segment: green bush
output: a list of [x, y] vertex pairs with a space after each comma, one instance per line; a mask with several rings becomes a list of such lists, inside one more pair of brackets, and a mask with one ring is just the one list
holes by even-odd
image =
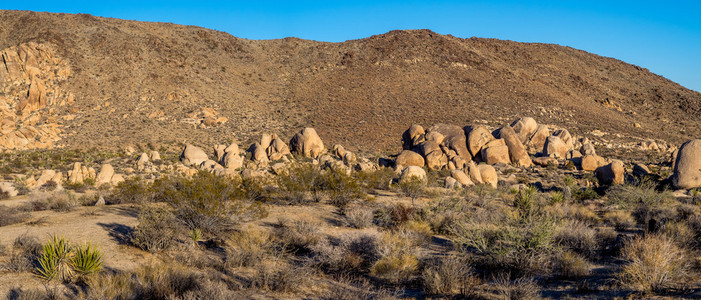
[[151, 194], [149, 185], [144, 183], [144, 180], [138, 176], [130, 177], [119, 183], [113, 190], [112, 194], [107, 196], [105, 199], [107, 204], [137, 203], [143, 203], [149, 201], [151, 198]]
[[365, 196], [357, 179], [341, 171], [328, 170], [324, 177], [328, 189], [329, 201], [332, 205], [336, 206], [341, 214], [344, 214], [347, 206], [356, 201], [365, 197]]
[[154, 201], [160, 201], [168, 203], [174, 208], [175, 215], [189, 230], [199, 229], [206, 233], [218, 233], [230, 229], [232, 225], [244, 220], [265, 216], [266, 211], [260, 202], [246, 199], [239, 182], [226, 177], [218, 176], [201, 170], [191, 178], [181, 177], [161, 177], [153, 183]]
[[131, 243], [136, 246], [144, 250], [151, 252], [157, 252], [165, 250], [172, 246], [181, 230], [175, 217], [169, 209], [165, 207], [152, 205], [144, 205], [140, 211], [138, 218], [139, 224], [136, 226], [131, 238]]
[[285, 174], [277, 176], [277, 183], [281, 190], [281, 199], [285, 201], [296, 203], [303, 203], [311, 201], [320, 202], [322, 193], [327, 187], [326, 179], [319, 166], [308, 163], [292, 164]]

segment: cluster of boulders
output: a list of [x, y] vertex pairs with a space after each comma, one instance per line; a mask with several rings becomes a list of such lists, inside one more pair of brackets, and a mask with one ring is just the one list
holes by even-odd
[[370, 170], [377, 166], [366, 160], [358, 161], [355, 155], [340, 145], [334, 145], [332, 153], [329, 154], [322, 140], [313, 128], [305, 128], [291, 138], [288, 144], [276, 134], [263, 133], [260, 139], [249, 146], [243, 153], [236, 142], [227, 145], [214, 145], [214, 159], [210, 159], [207, 153], [202, 148], [188, 144], [181, 153], [180, 160], [184, 166], [178, 168], [181, 173], [194, 174], [198, 169], [205, 170], [222, 175], [237, 175], [242, 168], [244, 175], [259, 174], [261, 173], [253, 171], [270, 167], [272, 173], [280, 174], [284, 171], [286, 164], [290, 162], [294, 154], [300, 157], [312, 159], [313, 163], [320, 163], [325, 167], [342, 170], [348, 172], [354, 169], [359, 170]]
[[69, 105], [73, 103], [75, 98], [72, 94], [58, 88], [58, 83], [67, 79], [71, 72], [67, 62], [56, 55], [56, 51], [53, 46], [31, 42], [0, 50], [0, 149], [17, 149], [48, 148], [52, 146], [59, 140], [61, 131], [56, 119], [51, 114], [51, 107], [57, 105]]
[[[228, 118], [219, 115], [217, 111], [212, 108], [207, 107], [203, 107], [199, 109], [199, 110], [189, 114], [186, 118], [181, 119], [180, 122], [190, 124], [204, 128], [213, 127], [227, 122]], [[162, 111], [153, 112], [149, 117], [152, 118], [161, 118], [165, 115]], [[170, 99], [172, 94], [173, 93], [169, 94]]]

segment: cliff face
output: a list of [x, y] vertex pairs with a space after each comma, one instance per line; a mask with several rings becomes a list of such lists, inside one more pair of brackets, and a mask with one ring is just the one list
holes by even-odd
[[[125, 144], [190, 142], [210, 145], [227, 139], [245, 141], [264, 132], [274, 132], [287, 137], [304, 126], [315, 127], [325, 142], [345, 144], [348, 148], [378, 151], [397, 150], [400, 144], [396, 137], [413, 123], [467, 125], [475, 122], [500, 125], [519, 116], [533, 116], [540, 123], [560, 125], [580, 134], [596, 129], [632, 138], [655, 138], [675, 142], [701, 136], [701, 95], [639, 67], [567, 47], [475, 38], [463, 39], [437, 34], [427, 30], [399, 31], [341, 43], [325, 43], [292, 38], [258, 41], [240, 39], [225, 33], [196, 27], [101, 18], [91, 16], [9, 11], [0, 11], [0, 50], [3, 54], [5, 70], [0, 71], [3, 135], [8, 135], [23, 128], [52, 125], [56, 132], [50, 138], [23, 135], [27, 142], [23, 147], [54, 146], [116, 148]], [[0, 147], [12, 148], [1, 142]]]

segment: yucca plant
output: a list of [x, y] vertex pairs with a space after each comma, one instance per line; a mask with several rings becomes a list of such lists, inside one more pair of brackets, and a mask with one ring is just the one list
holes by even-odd
[[90, 243], [78, 246], [73, 249], [74, 253], [71, 258], [71, 266], [74, 271], [83, 276], [95, 273], [100, 271], [102, 267], [102, 254], [100, 250], [96, 247]]
[[65, 240], [63, 236], [59, 237], [55, 235], [47, 244], [43, 245], [43, 249], [38, 261], [39, 265], [37, 268], [38, 277], [48, 282], [57, 277], [62, 280], [65, 281], [72, 277], [72, 270], [70, 266], [70, 262], [71, 250], [69, 245], [69, 241]]
[[196, 228], [188, 232], [190, 239], [195, 243], [195, 244], [202, 239], [202, 233], [200, 229], [198, 228]]

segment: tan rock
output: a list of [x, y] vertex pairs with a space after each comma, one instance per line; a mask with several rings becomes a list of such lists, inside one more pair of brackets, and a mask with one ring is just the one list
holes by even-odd
[[209, 159], [207, 155], [201, 148], [188, 144], [184, 149], [180, 156], [180, 160], [184, 165], [189, 166], [199, 166], [203, 162]]
[[428, 141], [430, 141], [440, 145], [444, 140], [445, 138], [445, 136], [440, 133], [436, 131], [430, 131], [425, 135], [425, 139]]
[[559, 137], [566, 146], [568, 151], [572, 149], [574, 144], [574, 140], [568, 130], [564, 129], [560, 129], [555, 131], [552, 135], [553, 136]]
[[270, 145], [273, 139], [272, 135], [265, 133], [261, 135], [260, 144], [263, 149], [267, 149]]
[[595, 172], [598, 180], [602, 185], [620, 184], [624, 184], [624, 176], [625, 170], [623, 162], [619, 160], [613, 160], [610, 164], [597, 168]]
[[229, 153], [226, 153], [221, 162], [224, 167], [228, 169], [239, 169], [243, 167], [244, 159], [242, 156], [236, 153], [232, 152], [227, 152]]
[[483, 184], [482, 177], [480, 173], [479, 168], [475, 165], [473, 161], [469, 161], [467, 165], [467, 174], [470, 178], [473, 183], [478, 184]]
[[111, 179], [111, 184], [112, 186], [116, 186], [120, 183], [126, 180], [124, 178], [121, 174], [114, 174]]
[[499, 163], [509, 164], [511, 161], [509, 155], [509, 148], [504, 145], [497, 145], [499, 146], [484, 147], [481, 152], [481, 156], [484, 161], [485, 162], [490, 165], [494, 164]]
[[304, 157], [317, 158], [326, 151], [323, 143], [321, 139], [313, 128], [304, 128], [301, 132], [294, 135], [290, 142], [290, 147], [291, 151], [296, 153]]
[[498, 183], [498, 177], [495, 169], [491, 165], [483, 164], [476, 166], [480, 173], [482, 182], [485, 184], [489, 184], [490, 185], [494, 188], [496, 188]]
[[399, 180], [399, 182], [405, 182], [410, 180], [414, 178], [424, 181], [426, 180], [426, 173], [424, 169], [420, 167], [416, 166], [406, 166], [402, 171]]
[[397, 157], [395, 161], [395, 165], [396, 165], [398, 169], [402, 169], [407, 166], [415, 166], [422, 167], [425, 165], [425, 161], [423, 157], [419, 154], [410, 150], [403, 150]]
[[217, 161], [222, 161], [223, 158], [226, 153], [225, 149], [228, 148], [224, 145], [215, 145], [214, 148], [214, 153]]
[[461, 185], [455, 178], [451, 177], [446, 177], [445, 180], [445, 188], [450, 189], [454, 189], [463, 187]]
[[266, 162], [270, 161], [265, 150], [259, 143], [255, 143], [249, 147], [248, 152], [251, 153], [251, 159], [255, 162]]
[[[517, 166], [527, 167], [532, 165], [532, 162], [528, 153], [522, 143], [519, 136], [509, 125], [505, 125], [499, 132], [500, 138], [504, 140], [507, 147], [510, 159], [510, 162]], [[534, 125], [533, 130], [537, 127]]]
[[[431, 140], [456, 152], [456, 154], [466, 159], [473, 159], [467, 147], [467, 138], [464, 129], [460, 126], [438, 123], [427, 129], [426, 139]], [[442, 135], [443, 139], [440, 139]]]
[[98, 187], [104, 184], [108, 184], [111, 183], [113, 175], [115, 174], [113, 166], [110, 164], [103, 164], [99, 172], [96, 177], [95, 184]]
[[681, 145], [679, 149], [676, 157], [672, 179], [674, 185], [679, 188], [689, 189], [699, 187], [701, 187], [701, 139], [697, 139], [688, 141]]
[[267, 148], [266, 152], [270, 160], [279, 160], [283, 157], [291, 154], [290, 150], [286, 143], [282, 139], [275, 137], [272, 141], [269, 147]]
[[36, 183], [37, 187], [40, 187], [47, 183], [47, 182], [52, 180], [55, 176], [57, 172], [56, 172], [53, 170], [43, 170], [41, 174], [37, 180], [36, 179]]
[[451, 173], [451, 177], [456, 179], [461, 185], [465, 186], [469, 186], [474, 185], [474, 184], [468, 175], [466, 174], [461, 170], [452, 170]]
[[441, 150], [435, 150], [425, 156], [425, 162], [427, 167], [431, 170], [440, 170], [445, 167], [446, 167], [448, 162], [447, 157]]
[[592, 171], [596, 170], [599, 166], [599, 161], [596, 157], [595, 155], [584, 155], [581, 159], [580, 168], [585, 171]]
[[544, 148], [544, 154], [547, 156], [556, 158], [561, 159], [565, 159], [567, 154], [568, 148], [566, 144], [557, 136], [549, 136], [546, 141]]
[[538, 126], [537, 122], [533, 118], [529, 117], [523, 117], [514, 121], [511, 126], [517, 135], [521, 143], [524, 144], [528, 141], [531, 136], [535, 133]]
[[82, 170], [82, 166], [80, 162], [75, 162], [73, 168], [69, 173], [68, 182], [72, 184], [79, 184], [83, 183], [84, 179]]
[[238, 144], [235, 142], [234, 142], [228, 146], [224, 149], [224, 153], [229, 153], [236, 154], [236, 155], [240, 154], [240, 150]]
[[150, 161], [160, 161], [161, 159], [161, 157], [158, 151], [152, 150], [151, 152], [150, 150], [149, 157]]
[[478, 156], [483, 147], [489, 142], [495, 139], [491, 132], [485, 127], [480, 125], [473, 128], [469, 132], [467, 136], [467, 147], [469, 151], [473, 157]]
[[538, 125], [535, 132], [531, 135], [525, 145], [529, 153], [532, 154], [544, 152], [544, 146], [548, 137], [550, 136], [549, 128], [545, 125]]
[[345, 156], [346, 151], [342, 145], [336, 144], [335, 144], [332, 149], [333, 154], [338, 158], [343, 158], [344, 154]]
[[424, 141], [425, 131], [423, 127], [417, 124], [413, 124], [403, 133], [402, 140], [402, 145], [404, 150], [411, 150], [420, 143]]
[[543, 156], [544, 157], [537, 157], [532, 160], [533, 163], [540, 166], [546, 167], [550, 165], [554, 165], [556, 166], [559, 164], [558, 163], [557, 159], [551, 157], [547, 157]]

